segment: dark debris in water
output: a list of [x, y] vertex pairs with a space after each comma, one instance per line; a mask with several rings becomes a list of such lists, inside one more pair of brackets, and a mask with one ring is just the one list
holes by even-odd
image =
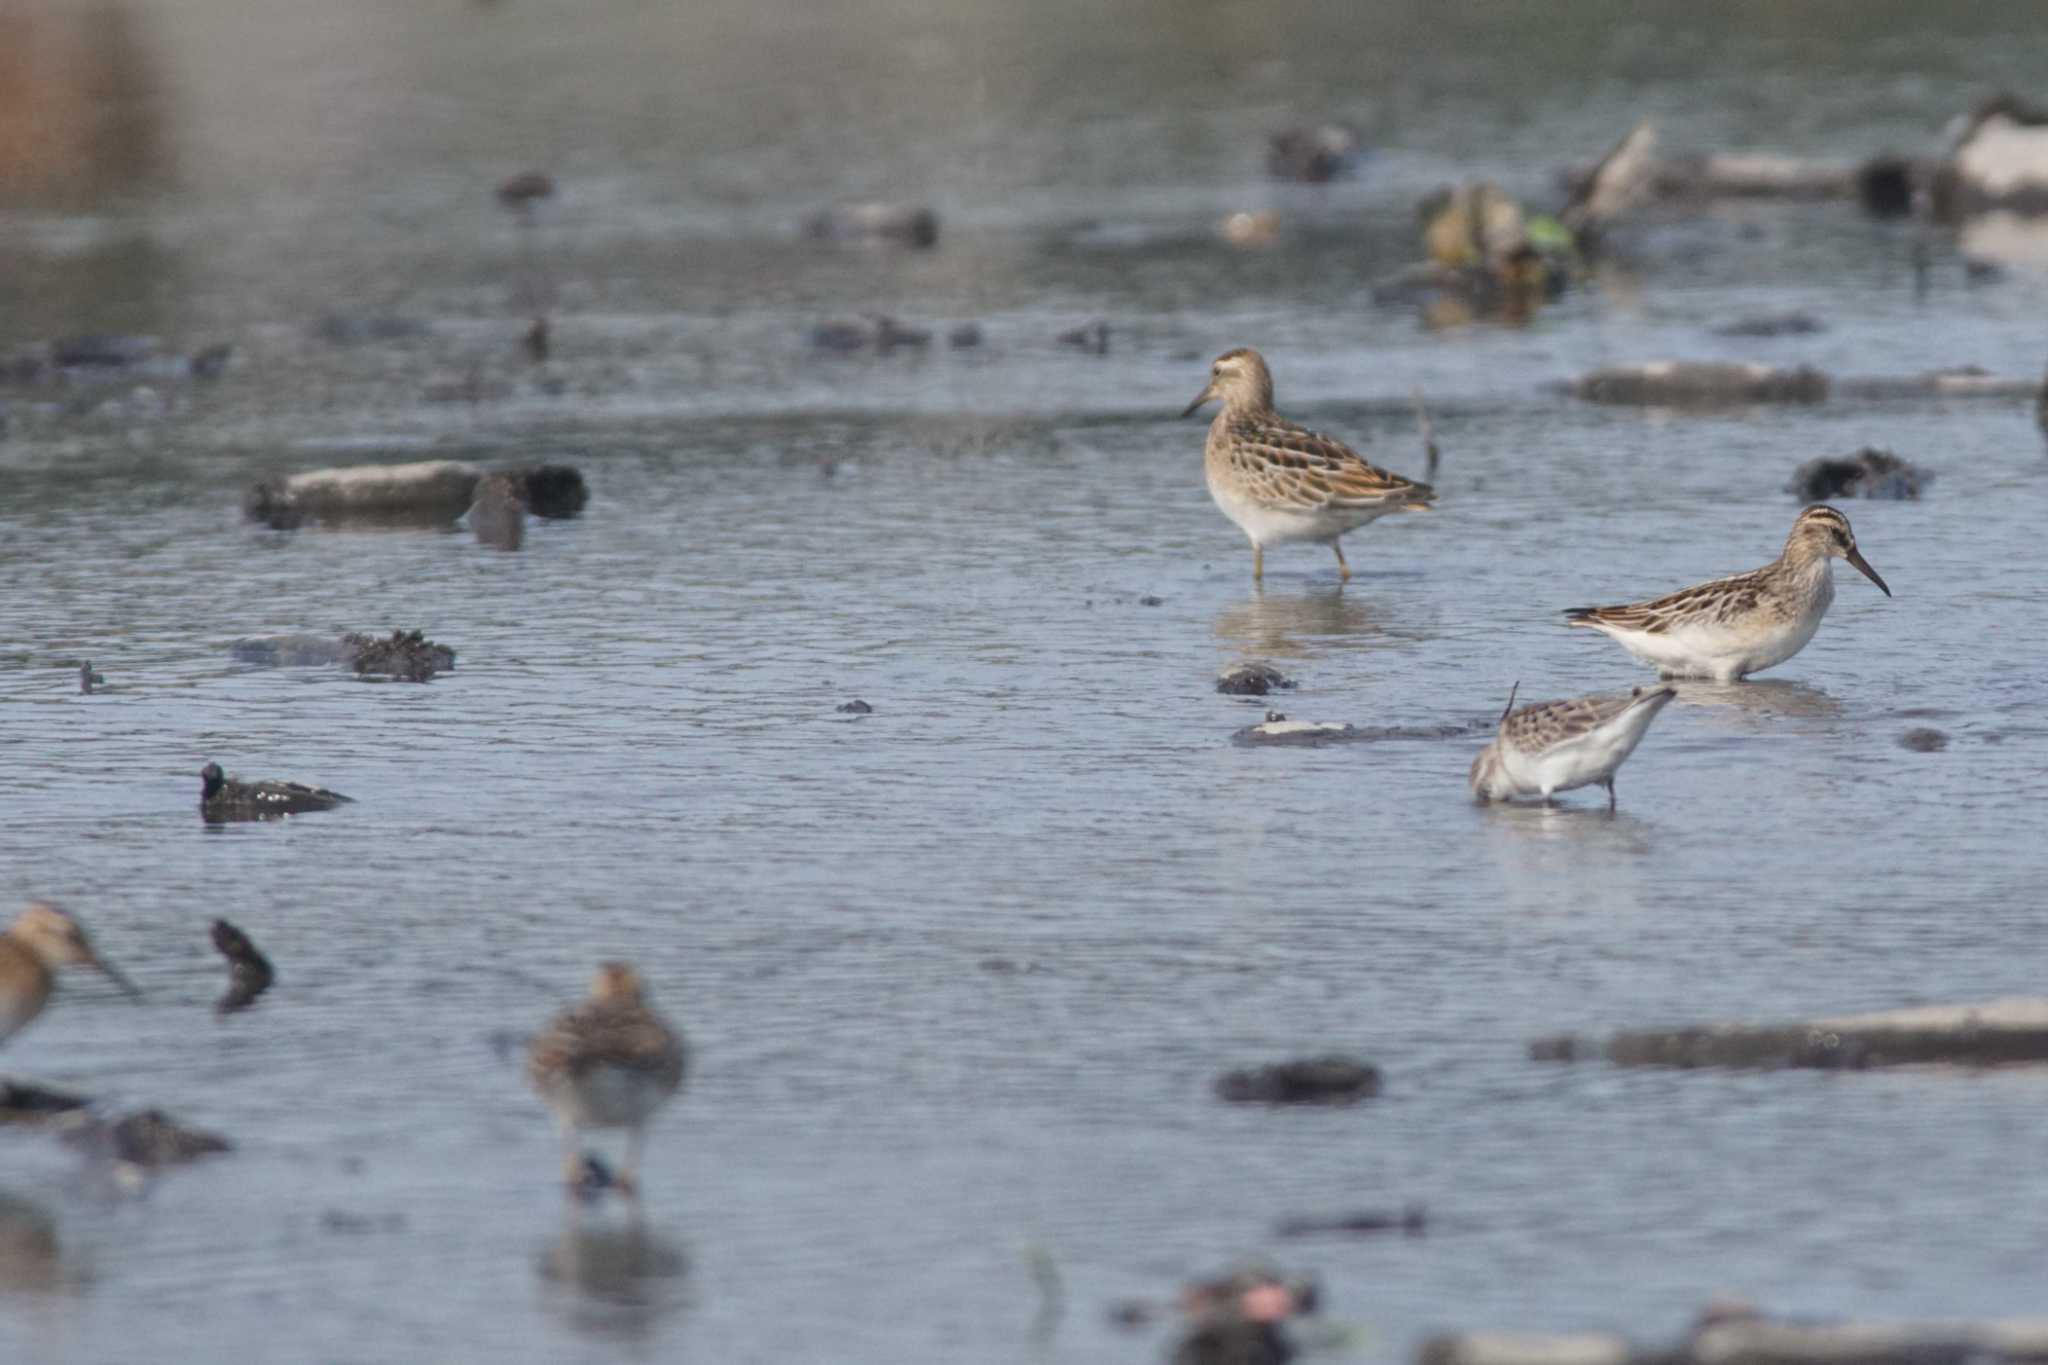
[[1224, 1073], [1215, 1083], [1215, 1093], [1224, 1100], [1239, 1103], [1344, 1105], [1378, 1095], [1381, 1085], [1380, 1073], [1374, 1065], [1346, 1055], [1332, 1054]]
[[1901, 747], [1910, 751], [1922, 753], [1940, 752], [1948, 746], [1950, 738], [1946, 733], [1937, 729], [1921, 727], [1910, 730], [1901, 736], [1898, 742]]
[[1274, 1226], [1274, 1236], [1283, 1239], [1328, 1235], [1351, 1236], [1398, 1232], [1411, 1236], [1421, 1235], [1427, 1228], [1427, 1211], [1422, 1205], [1410, 1205], [1401, 1210], [1368, 1210], [1336, 1215], [1290, 1217], [1281, 1220]]
[[234, 1145], [224, 1137], [182, 1123], [152, 1107], [109, 1119], [91, 1118], [69, 1121], [60, 1134], [63, 1141], [92, 1155], [148, 1170], [179, 1164], [206, 1156], [231, 1151]]
[[229, 963], [230, 977], [228, 990], [216, 1001], [215, 1010], [221, 1015], [248, 1007], [274, 983], [274, 972], [270, 962], [241, 930], [225, 919], [215, 919], [211, 931], [212, 943]]
[[836, 708], [839, 713], [857, 716], [865, 716], [873, 713], [874, 709], [872, 705], [861, 699], [857, 698], [841, 704]]
[[1925, 485], [1932, 482], [1934, 476], [1889, 451], [1868, 447], [1845, 457], [1818, 457], [1798, 467], [1786, 489], [1808, 503], [1847, 498], [1894, 500], [1918, 500]]
[[1296, 681], [1282, 674], [1280, 670], [1262, 661], [1256, 661], [1239, 665], [1220, 676], [1214, 686], [1220, 694], [1242, 696], [1264, 696], [1275, 689], [1291, 689], [1297, 686]]

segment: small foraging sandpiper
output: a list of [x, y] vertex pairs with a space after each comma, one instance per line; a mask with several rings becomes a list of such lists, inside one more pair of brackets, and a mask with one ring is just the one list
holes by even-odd
[[73, 964], [93, 966], [133, 997], [141, 995], [129, 980], [97, 954], [83, 928], [69, 914], [46, 902], [32, 902], [0, 937], [0, 1043], [22, 1030], [41, 1013], [54, 992], [56, 969]]
[[1303, 541], [1332, 547], [1344, 581], [1351, 577], [1339, 537], [1394, 510], [1422, 510], [1436, 497], [1431, 486], [1376, 468], [1342, 443], [1283, 419], [1273, 408], [1273, 382], [1265, 361], [1256, 351], [1242, 347], [1225, 353], [1213, 362], [1209, 384], [1181, 415], [1187, 417], [1213, 398], [1224, 403], [1209, 430], [1205, 452], [1206, 483], [1218, 507], [1243, 530], [1254, 546], [1253, 579], [1262, 580], [1264, 547]]
[[1481, 804], [1537, 795], [1548, 804], [1555, 793], [1588, 785], [1605, 786], [1611, 811], [1615, 806], [1614, 777], [1657, 715], [1677, 695], [1674, 687], [1662, 685], [1649, 689], [1637, 688], [1624, 695], [1600, 695], [1540, 702], [1514, 710], [1512, 689], [1495, 737], [1474, 760], [1469, 773], [1470, 788]]
[[325, 789], [288, 781], [246, 781], [228, 778], [218, 764], [210, 762], [202, 770], [202, 796], [200, 807], [203, 818], [210, 823], [238, 820], [265, 820], [313, 811], [328, 810], [353, 799]]
[[646, 1002], [640, 978], [632, 965], [617, 961], [600, 964], [589, 999], [561, 1012], [529, 1045], [527, 1072], [530, 1083], [554, 1113], [564, 1142], [564, 1179], [573, 1189], [583, 1183], [585, 1166], [578, 1142], [583, 1129], [623, 1128], [627, 1131], [625, 1163], [615, 1182], [626, 1194], [635, 1192], [645, 1127], [655, 1113], [674, 1096], [684, 1078], [687, 1056], [684, 1040], [668, 1021]]
[[1811, 640], [1834, 597], [1830, 560], [1844, 558], [1890, 597], [1888, 585], [1860, 554], [1848, 519], [1833, 507], [1817, 503], [1801, 511], [1778, 559], [1754, 571], [1710, 581], [1644, 603], [1566, 609], [1567, 624], [1600, 630], [1620, 642], [1631, 654], [1659, 668], [1662, 678], [1706, 678], [1727, 683], [1786, 661]]

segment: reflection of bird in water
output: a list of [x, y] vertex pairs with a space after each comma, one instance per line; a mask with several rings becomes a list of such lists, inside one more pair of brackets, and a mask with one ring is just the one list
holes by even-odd
[[1741, 682], [1721, 683], [1699, 680], [1682, 680], [1674, 682], [1680, 704], [1727, 716], [1753, 717], [1766, 720], [1790, 718], [1830, 719], [1843, 713], [1843, 703], [1818, 687], [1791, 679], [1755, 679]]
[[56, 1218], [38, 1204], [0, 1191], [0, 1290], [44, 1292], [57, 1288], [63, 1279]]
[[1254, 654], [1287, 656], [1308, 653], [1315, 641], [1360, 638], [1388, 633], [1367, 601], [1334, 587], [1328, 590], [1291, 594], [1260, 592], [1217, 615], [1214, 630], [1217, 637]]
[[546, 1248], [537, 1266], [543, 1282], [573, 1290], [576, 1298], [567, 1305], [572, 1318], [595, 1334], [631, 1338], [647, 1335], [659, 1318], [688, 1304], [689, 1259], [682, 1248], [648, 1230], [637, 1214], [621, 1222], [587, 1223], [573, 1203], [559, 1239]]

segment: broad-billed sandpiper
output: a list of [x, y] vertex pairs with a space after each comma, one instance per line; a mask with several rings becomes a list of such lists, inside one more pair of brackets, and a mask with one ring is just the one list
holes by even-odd
[[210, 822], [238, 820], [262, 820], [333, 808], [353, 799], [328, 790], [288, 781], [246, 781], [228, 778], [218, 764], [209, 762], [202, 770], [202, 798], [200, 807], [203, 818]]
[[530, 1044], [527, 1071], [530, 1082], [555, 1114], [564, 1142], [564, 1179], [573, 1187], [582, 1183], [584, 1166], [579, 1146], [581, 1129], [624, 1128], [627, 1132], [626, 1160], [616, 1183], [629, 1194], [635, 1189], [645, 1125], [678, 1090], [686, 1070], [685, 1042], [667, 1020], [646, 1003], [638, 974], [628, 963], [608, 962], [600, 965], [589, 999], [560, 1013]]
[[1614, 808], [1614, 776], [1661, 709], [1677, 695], [1674, 687], [1662, 685], [1650, 689], [1638, 688], [1625, 695], [1600, 695], [1542, 702], [1514, 710], [1512, 692], [1495, 737], [1473, 761], [1468, 778], [1475, 797], [1482, 803], [1538, 795], [1547, 803], [1558, 792], [1596, 783], [1607, 788], [1610, 810]]
[[140, 995], [131, 982], [97, 954], [83, 928], [69, 914], [48, 903], [32, 902], [0, 937], [0, 1043], [23, 1029], [41, 1013], [54, 991], [56, 969], [69, 963], [96, 967], [132, 996]]
[[1431, 487], [1376, 468], [1343, 444], [1280, 417], [1273, 408], [1273, 383], [1266, 363], [1256, 351], [1242, 347], [1225, 353], [1213, 363], [1210, 382], [1181, 415], [1187, 417], [1213, 398], [1224, 403], [1206, 438], [1205, 468], [1209, 490], [1220, 509], [1247, 534], [1254, 547], [1254, 580], [1262, 579], [1264, 546], [1306, 541], [1331, 545], [1344, 580], [1351, 576], [1339, 543], [1340, 536], [1395, 510], [1423, 510], [1436, 496]]
[[1618, 640], [1631, 654], [1659, 668], [1662, 678], [1697, 677], [1729, 682], [1784, 662], [1810, 642], [1835, 595], [1830, 560], [1843, 557], [1890, 597], [1889, 587], [1859, 553], [1848, 518], [1830, 506], [1815, 504], [1800, 512], [1778, 560], [1745, 574], [1713, 580], [1651, 601], [1625, 605], [1566, 609], [1567, 624], [1595, 628]]

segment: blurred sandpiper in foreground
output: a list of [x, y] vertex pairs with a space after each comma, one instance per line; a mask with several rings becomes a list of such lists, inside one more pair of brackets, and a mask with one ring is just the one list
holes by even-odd
[[584, 1163], [579, 1144], [583, 1129], [624, 1128], [627, 1134], [625, 1163], [615, 1183], [626, 1193], [635, 1193], [646, 1124], [680, 1087], [686, 1067], [686, 1048], [680, 1033], [646, 1002], [639, 974], [626, 962], [608, 962], [600, 965], [589, 999], [560, 1013], [529, 1045], [527, 1073], [531, 1083], [555, 1115], [563, 1139], [564, 1179], [573, 1188], [583, 1183]]
[[55, 971], [62, 966], [75, 964], [95, 967], [133, 997], [140, 994], [129, 980], [98, 955], [85, 931], [69, 914], [50, 904], [36, 901], [27, 907], [0, 938], [0, 1042], [4, 1042], [37, 1018], [55, 991]]
[[1848, 518], [1830, 506], [1815, 504], [1802, 510], [1778, 559], [1754, 571], [1707, 582], [1644, 603], [1566, 609], [1567, 624], [1597, 629], [1616, 639], [1634, 656], [1658, 667], [1663, 678], [1707, 678], [1727, 683], [1786, 661], [1810, 642], [1834, 597], [1830, 560], [1844, 558], [1890, 597], [1888, 585], [1860, 554]]
[[1207, 485], [1219, 508], [1246, 533], [1254, 548], [1254, 580], [1262, 579], [1264, 547], [1303, 541], [1330, 545], [1344, 581], [1351, 576], [1339, 543], [1340, 536], [1395, 510], [1422, 510], [1435, 499], [1434, 489], [1371, 465], [1348, 447], [1283, 418], [1273, 409], [1273, 383], [1265, 360], [1254, 350], [1242, 348], [1223, 353], [1213, 364], [1209, 383], [1181, 415], [1188, 416], [1214, 398], [1224, 403], [1209, 430], [1205, 454]]
[[1676, 695], [1676, 689], [1668, 685], [1636, 689], [1625, 695], [1592, 696], [1535, 703], [1514, 710], [1512, 690], [1494, 739], [1475, 759], [1468, 774], [1472, 792], [1481, 803], [1534, 796], [1548, 804], [1556, 793], [1588, 785], [1601, 785], [1608, 791], [1610, 811], [1615, 805], [1614, 777], [1657, 715]]

